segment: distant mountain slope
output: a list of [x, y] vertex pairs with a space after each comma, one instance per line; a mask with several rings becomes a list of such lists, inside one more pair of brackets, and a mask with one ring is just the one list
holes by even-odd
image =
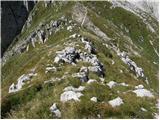
[[157, 0], [128, 0], [128, 2], [132, 3], [132, 4], [137, 6], [141, 9], [145, 11], [150, 14], [158, 20], [159, 18], [159, 1]]

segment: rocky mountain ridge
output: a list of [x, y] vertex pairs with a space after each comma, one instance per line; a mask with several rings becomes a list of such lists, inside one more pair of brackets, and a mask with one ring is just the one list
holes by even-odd
[[159, 91], [158, 90], [158, 49], [158, 21], [149, 14], [137, 8], [134, 8], [127, 3], [127, 9], [124, 3], [112, 1], [112, 2], [105, 1], [101, 2], [82, 2], [56, 1], [54, 2], [38, 2], [28, 18], [26, 23], [23, 28], [22, 33], [18, 36], [18, 40], [13, 42], [3, 58], [2, 77], [2, 117], [5, 118], [156, 118], [158, 114], [157, 104]]

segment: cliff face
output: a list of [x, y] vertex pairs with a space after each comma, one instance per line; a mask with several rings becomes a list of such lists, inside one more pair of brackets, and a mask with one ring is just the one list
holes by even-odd
[[1, 14], [2, 19], [1, 22], [1, 32], [4, 34], [1, 34], [2, 46], [1, 45], [2, 49], [1, 55], [2, 53], [2, 56], [4, 52], [13, 40], [15, 37], [15, 36], [19, 34], [27, 18], [29, 13], [32, 9], [34, 6], [34, 2], [32, 1], [2, 1], [1, 4], [1, 11], [2, 9]]

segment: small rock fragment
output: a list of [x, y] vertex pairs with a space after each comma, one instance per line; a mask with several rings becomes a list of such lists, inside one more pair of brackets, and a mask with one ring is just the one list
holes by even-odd
[[101, 78], [99, 78], [102, 83], [103, 83], [105, 79], [100, 77]]
[[125, 86], [129, 86], [129, 85], [123, 82], [124, 83], [119, 83], [119, 85]]
[[92, 97], [90, 100], [94, 102], [97, 102], [97, 97]]
[[141, 85], [135, 86], [135, 89], [143, 89], [144, 87], [144, 86], [140, 84]]
[[61, 94], [60, 101], [62, 102], [66, 102], [70, 100], [79, 101], [80, 101], [79, 98], [84, 95], [80, 92], [69, 91], [65, 91], [65, 92]]
[[60, 60], [60, 59], [57, 55], [54, 60], [54, 63], [58, 63]]
[[115, 83], [117, 82], [111, 81], [108, 83], [106, 84], [111, 88], [119, 84]]
[[76, 38], [77, 34], [76, 33], [70, 36], [68, 37], [71, 38]]
[[116, 64], [115, 63], [114, 59], [113, 61], [112, 59], [112, 65]]
[[145, 112], [148, 111], [146, 109], [142, 107], [141, 110]]
[[45, 73], [52, 72], [56, 72], [57, 70], [57, 68], [55, 67], [47, 67]]
[[112, 107], [121, 106], [119, 105], [123, 104], [123, 100], [119, 97], [118, 97], [114, 99], [109, 101], [109, 103]]
[[67, 30], [71, 32], [73, 28], [72, 26], [68, 26], [67, 29]]
[[137, 93], [135, 94], [139, 97], [154, 97], [152, 93], [148, 90], [144, 89], [139, 89], [135, 90], [132, 92]]
[[89, 84], [94, 82], [98, 82], [97, 81], [93, 79], [90, 79], [86, 82]]
[[123, 73], [123, 70], [120, 70], [120, 73]]
[[61, 113], [59, 109], [57, 107], [56, 103], [52, 103], [54, 104], [50, 107], [51, 112], [55, 114], [57, 116], [55, 117], [61, 118]]

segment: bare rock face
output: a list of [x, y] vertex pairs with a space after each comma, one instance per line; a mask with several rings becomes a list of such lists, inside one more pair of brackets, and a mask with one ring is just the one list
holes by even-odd
[[54, 62], [57, 63], [61, 61], [63, 61], [71, 64], [75, 62], [75, 61], [78, 57], [79, 56], [78, 53], [77, 53], [75, 48], [73, 47], [66, 47], [64, 50], [56, 52], [57, 53], [57, 57], [56, 55]]
[[80, 92], [82, 91], [86, 88], [83, 86], [79, 86], [79, 88], [75, 88], [71, 86], [70, 86], [65, 88], [63, 93], [62, 93], [60, 98], [61, 102], [66, 102], [72, 100], [76, 101], [80, 101], [80, 97], [84, 95]]
[[88, 79], [88, 75], [89, 71], [87, 67], [82, 66], [79, 72], [79, 73], [74, 74], [73, 77], [75, 77], [79, 78], [81, 82], [87, 82], [89, 78]]
[[1, 36], [2, 44], [2, 50], [1, 54], [3, 55], [3, 54], [7, 48], [13, 40], [17, 34], [18, 35], [20, 33], [23, 26], [24, 25], [29, 13], [32, 9], [34, 6], [34, 2], [32, 1], [2, 1], [1, 4], [1, 19], [1, 34], [2, 32]]
[[29, 72], [31, 73], [21, 75], [18, 79], [17, 82], [17, 84], [12, 83], [10, 87], [9, 88], [9, 93], [17, 92], [17, 91], [21, 90], [24, 84], [26, 84], [26, 82], [30, 81], [32, 77], [37, 76], [37, 75], [38, 74], [33, 71]]

